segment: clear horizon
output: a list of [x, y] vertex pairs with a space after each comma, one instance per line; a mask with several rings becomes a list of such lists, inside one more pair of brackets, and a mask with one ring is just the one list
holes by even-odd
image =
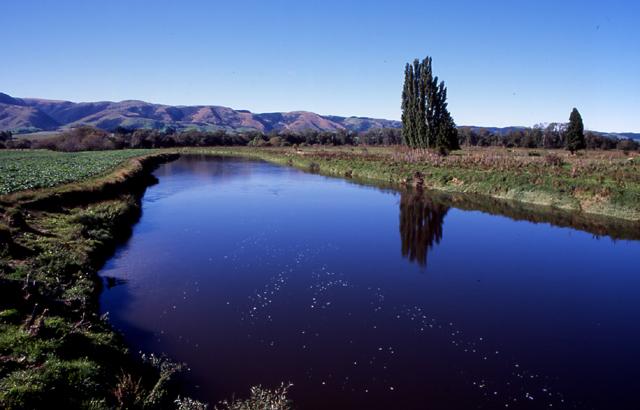
[[565, 1], [561, 4], [547, 0], [516, 5], [505, 1], [478, 4], [468, 0], [443, 3], [408, 1], [371, 6], [370, 2], [324, 2], [322, 7], [287, 1], [234, 4], [201, 1], [167, 2], [118, 1], [96, 4], [77, 0], [52, 3], [29, 0], [6, 4], [0, 19], [5, 31], [4, 64], [0, 65], [0, 91], [16, 97], [79, 101], [122, 100], [132, 99], [171, 105], [219, 105], [256, 112], [309, 111], [324, 115], [359, 116], [399, 120], [404, 64], [416, 58], [432, 55], [435, 73], [448, 84], [450, 111], [458, 125], [497, 126], [531, 126], [537, 123], [566, 122], [573, 106], [579, 108], [588, 129], [612, 132], [640, 132], [640, 52], [639, 3], [630, 1], [594, 2]]

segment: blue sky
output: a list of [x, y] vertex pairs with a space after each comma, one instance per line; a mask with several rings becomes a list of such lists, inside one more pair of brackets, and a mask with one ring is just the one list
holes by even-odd
[[136, 99], [169, 104], [214, 104], [260, 112], [307, 110], [324, 114], [355, 115], [399, 119], [404, 64], [416, 57], [433, 56], [435, 73], [446, 81], [449, 91], [449, 106], [456, 123], [491, 126], [530, 125], [540, 122], [566, 121], [573, 106], [579, 107], [588, 129], [640, 132], [640, 1], [543, 0], [533, 1], [321, 1], [168, 1], [6, 0], [0, 6], [1, 44], [0, 91], [19, 97], [37, 97], [83, 101]]

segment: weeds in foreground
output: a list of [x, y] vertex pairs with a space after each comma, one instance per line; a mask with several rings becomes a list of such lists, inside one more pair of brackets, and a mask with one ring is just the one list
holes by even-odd
[[185, 366], [183, 364], [175, 363], [163, 356], [157, 356], [153, 354], [141, 354], [142, 362], [152, 368], [158, 376], [156, 382], [150, 390], [145, 389], [142, 377], [136, 377], [123, 371], [119, 377], [116, 386], [113, 391], [113, 395], [116, 399], [118, 408], [125, 409], [151, 409], [162, 408], [162, 404], [169, 402], [167, 397], [169, 389], [168, 385], [173, 375], [183, 370]]
[[187, 397], [187, 398], [178, 397], [174, 402], [177, 410], [205, 410], [209, 408], [208, 405], [196, 400]]
[[546, 164], [552, 166], [557, 167], [561, 167], [564, 163], [564, 162], [560, 156], [554, 153], [550, 153], [544, 157], [545, 161]]
[[215, 407], [215, 410], [292, 410], [292, 406], [291, 402], [288, 398], [288, 391], [294, 385], [290, 383], [283, 383], [275, 389], [265, 389], [260, 386], [252, 387], [250, 391], [250, 397], [243, 400], [224, 401]]
[[118, 407], [123, 409], [136, 408], [141, 408], [144, 403], [144, 397], [145, 393], [141, 378], [136, 378], [130, 374], [123, 371], [121, 375], [119, 376], [117, 384], [113, 392]]

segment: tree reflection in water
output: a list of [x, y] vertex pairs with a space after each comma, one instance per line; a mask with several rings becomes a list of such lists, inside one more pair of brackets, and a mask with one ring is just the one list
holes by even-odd
[[416, 262], [421, 266], [426, 267], [427, 263], [428, 252], [434, 245], [439, 243], [443, 235], [443, 221], [449, 209], [449, 207], [440, 202], [435, 201], [421, 191], [414, 191], [412, 192], [402, 192], [400, 202], [400, 231], [402, 242], [402, 255], [411, 261]]

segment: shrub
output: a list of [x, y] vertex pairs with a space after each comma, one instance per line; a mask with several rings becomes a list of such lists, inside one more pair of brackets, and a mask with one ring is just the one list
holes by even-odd
[[626, 154], [627, 154], [631, 151], [636, 150], [639, 148], [639, 144], [634, 141], [629, 139], [624, 139], [626, 140], [620, 140], [617, 144], [617, 149], [623, 150], [622, 151]]
[[561, 157], [556, 154], [552, 153], [545, 155], [545, 164], [552, 166], [559, 167], [563, 165], [564, 163]]
[[289, 145], [284, 139], [278, 136], [274, 136], [269, 139], [269, 145], [276, 147], [284, 146]]

